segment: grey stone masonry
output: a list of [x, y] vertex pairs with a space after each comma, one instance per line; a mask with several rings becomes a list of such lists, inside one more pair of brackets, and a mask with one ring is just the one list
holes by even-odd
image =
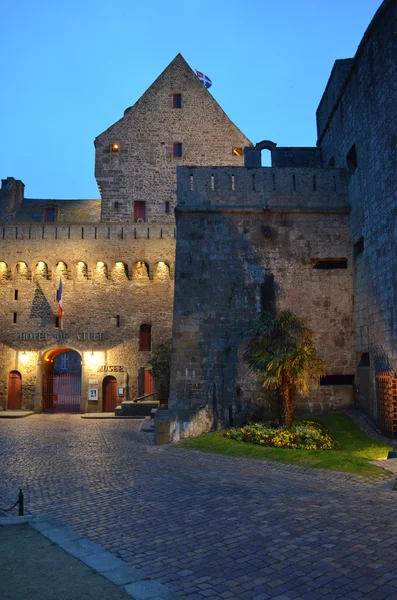
[[[275, 417], [274, 395], [263, 390], [260, 380], [249, 372], [243, 358], [246, 336], [262, 309], [290, 309], [303, 318], [313, 330], [320, 355], [326, 362], [328, 374], [354, 375], [354, 346], [352, 312], [352, 261], [344, 171], [335, 169], [274, 169], [190, 168], [178, 168], [177, 244], [175, 274], [172, 370], [171, 374], [170, 419], [173, 423], [171, 434], [174, 438], [197, 434], [251, 418]], [[352, 404], [352, 386], [320, 386], [298, 402], [298, 409], [307, 412], [341, 408]], [[331, 263], [329, 269], [316, 268], [319, 259]]]

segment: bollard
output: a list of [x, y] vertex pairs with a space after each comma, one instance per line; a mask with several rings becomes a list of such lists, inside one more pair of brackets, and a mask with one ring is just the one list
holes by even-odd
[[24, 497], [22, 489], [20, 489], [18, 496], [18, 514], [19, 516], [23, 516], [24, 514]]

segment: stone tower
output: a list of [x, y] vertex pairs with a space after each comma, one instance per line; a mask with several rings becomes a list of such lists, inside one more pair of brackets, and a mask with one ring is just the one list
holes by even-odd
[[121, 222], [136, 221], [173, 223], [176, 198], [176, 167], [183, 165], [218, 165], [243, 166], [243, 156], [238, 151], [252, 144], [231, 121], [179, 53], [175, 58], [136, 103], [125, 111], [121, 119], [96, 138], [95, 142], [96, 152], [95, 174], [102, 197], [102, 220]]

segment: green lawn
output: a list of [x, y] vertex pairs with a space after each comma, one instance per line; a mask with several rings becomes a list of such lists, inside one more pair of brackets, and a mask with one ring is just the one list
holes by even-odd
[[367, 436], [358, 429], [350, 417], [342, 414], [335, 414], [316, 417], [319, 422], [334, 435], [340, 444], [340, 450], [317, 451], [307, 450], [295, 450], [264, 447], [234, 440], [225, 438], [222, 432], [211, 433], [182, 441], [178, 445], [183, 447], [195, 449], [201, 451], [239, 457], [270, 460], [302, 465], [302, 466], [320, 468], [353, 473], [369, 477], [380, 477], [390, 473], [367, 462], [368, 461], [387, 457], [387, 452], [393, 448]]

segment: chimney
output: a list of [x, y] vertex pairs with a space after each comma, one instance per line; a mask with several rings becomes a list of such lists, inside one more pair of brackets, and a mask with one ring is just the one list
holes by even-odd
[[4, 220], [9, 216], [14, 215], [20, 207], [24, 198], [24, 186], [23, 182], [12, 177], [8, 177], [5, 179], [1, 180], [0, 199], [0, 220]]

